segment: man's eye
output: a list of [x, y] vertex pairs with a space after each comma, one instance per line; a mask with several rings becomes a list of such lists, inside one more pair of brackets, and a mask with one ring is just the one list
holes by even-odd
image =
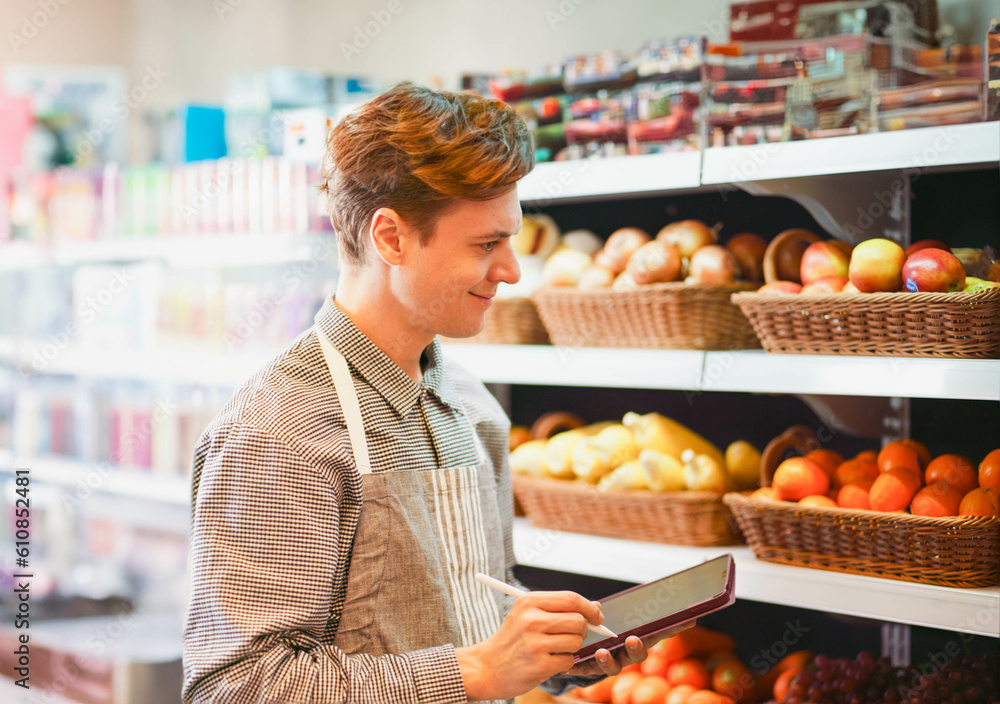
[[481, 247], [487, 252], [491, 252], [494, 247], [498, 244], [498, 240], [485, 243], [481, 244]]

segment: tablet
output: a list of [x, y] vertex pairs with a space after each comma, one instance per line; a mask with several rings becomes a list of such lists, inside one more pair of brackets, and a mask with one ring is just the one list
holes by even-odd
[[726, 554], [655, 581], [633, 587], [600, 600], [605, 619], [603, 624], [619, 635], [615, 639], [589, 631], [582, 648], [575, 654], [575, 661], [580, 662], [593, 658], [598, 649], [604, 648], [612, 651], [623, 646], [627, 637], [631, 635], [642, 637], [664, 631], [733, 604], [735, 600], [734, 588], [735, 568], [731, 554]]

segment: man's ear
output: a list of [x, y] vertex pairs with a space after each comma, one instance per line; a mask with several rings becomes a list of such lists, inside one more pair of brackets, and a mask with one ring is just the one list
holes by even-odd
[[369, 238], [373, 249], [379, 258], [387, 265], [396, 266], [400, 264], [402, 257], [403, 240], [407, 229], [406, 224], [395, 210], [389, 208], [379, 208], [372, 216], [369, 229]]

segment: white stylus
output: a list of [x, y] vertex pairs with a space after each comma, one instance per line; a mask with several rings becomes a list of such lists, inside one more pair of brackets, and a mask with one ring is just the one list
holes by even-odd
[[[475, 577], [477, 581], [500, 592], [516, 598], [528, 593], [482, 573], [476, 573]], [[601, 635], [618, 638], [617, 634], [612, 631], [605, 626], [601, 625], [593, 625], [588, 622], [587, 625], [590, 630]]]

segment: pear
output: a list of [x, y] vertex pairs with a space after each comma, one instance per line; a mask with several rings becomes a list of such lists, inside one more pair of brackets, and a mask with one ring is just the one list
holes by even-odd
[[684, 468], [680, 461], [675, 458], [652, 449], [645, 449], [640, 452], [638, 459], [648, 485], [653, 491], [680, 491], [686, 488]]

